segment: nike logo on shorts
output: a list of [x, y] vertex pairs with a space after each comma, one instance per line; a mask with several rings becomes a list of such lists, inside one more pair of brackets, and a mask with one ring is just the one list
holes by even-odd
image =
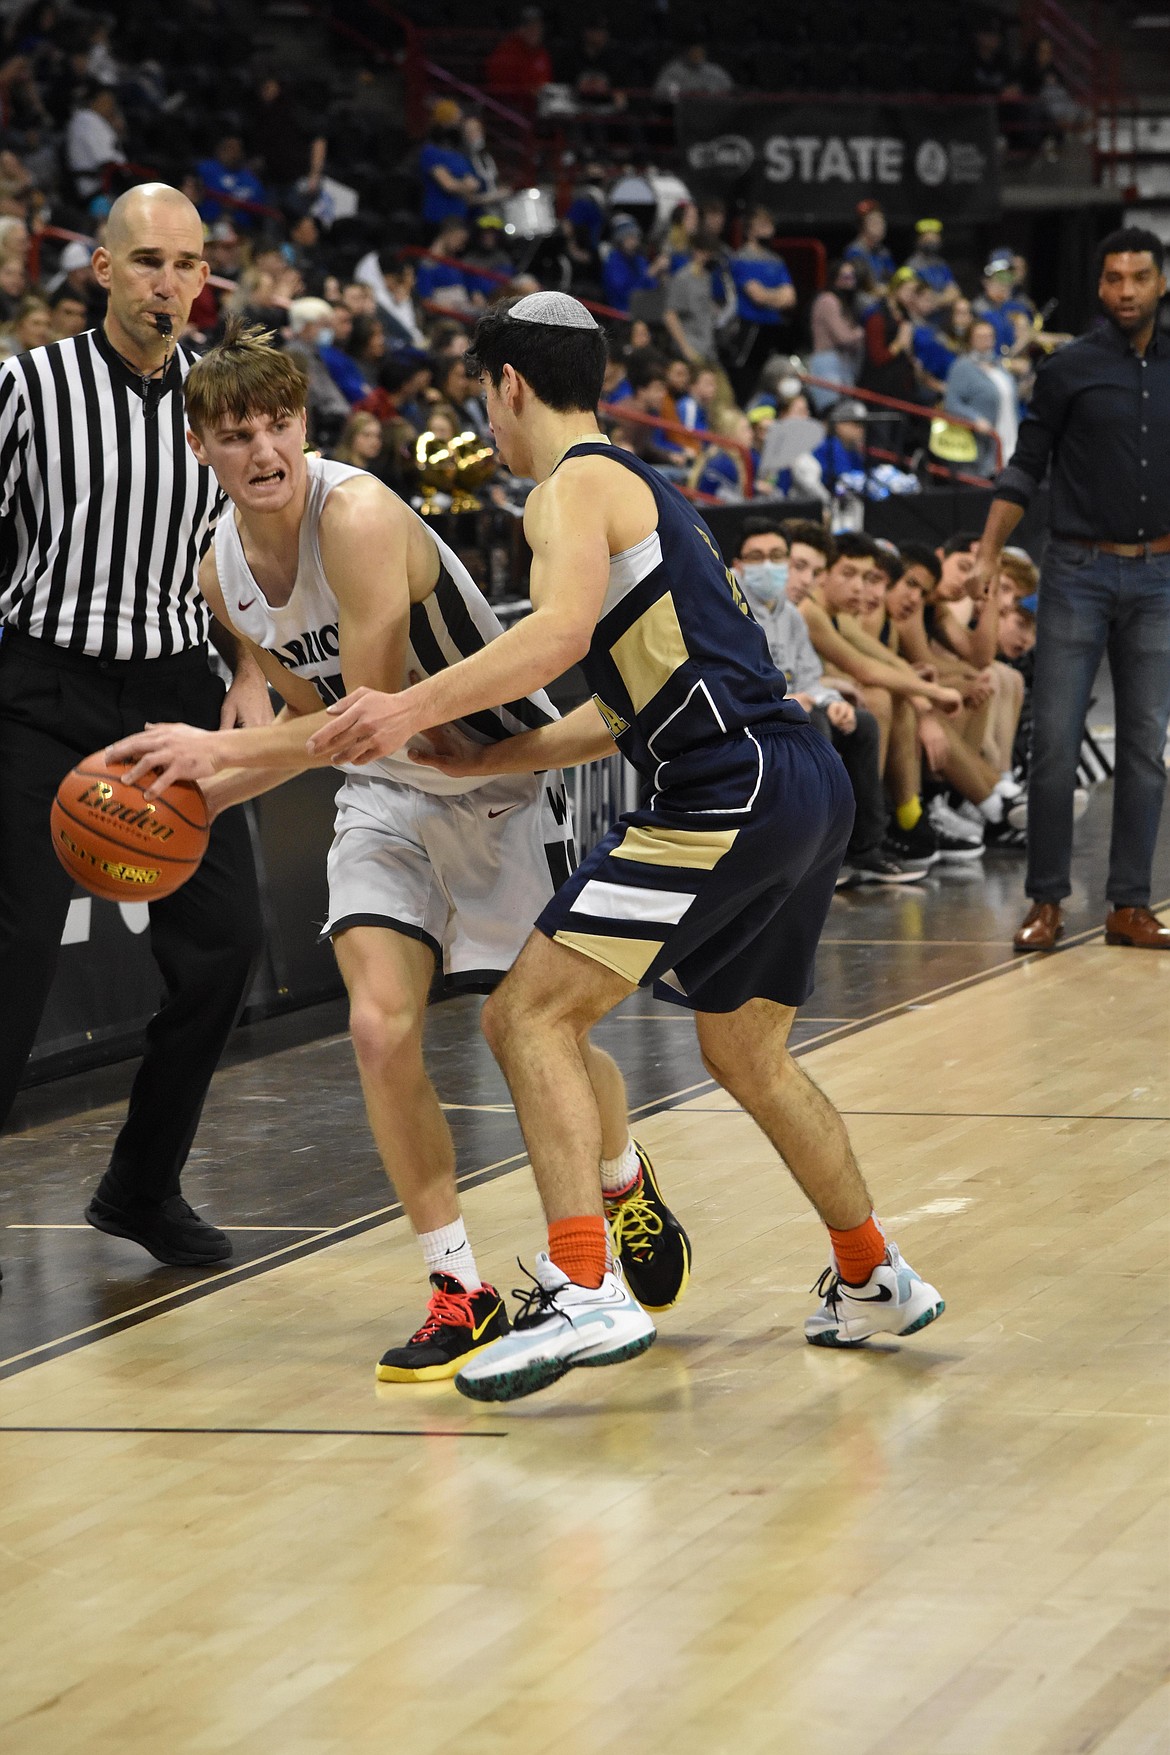
[[255, 597], [246, 603], [242, 602], [238, 602], [237, 607], [239, 612], [244, 612], [250, 608], [256, 602]]
[[487, 814], [489, 819], [493, 819], [502, 815], [509, 811], [519, 808], [518, 803], [504, 807], [494, 808], [489, 809]]

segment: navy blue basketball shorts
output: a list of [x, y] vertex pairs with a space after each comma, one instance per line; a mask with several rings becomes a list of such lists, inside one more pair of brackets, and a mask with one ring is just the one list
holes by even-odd
[[799, 1007], [812, 993], [816, 951], [852, 827], [855, 804], [846, 772], [833, 747], [808, 724], [767, 724], [737, 739], [733, 764], [714, 749], [712, 773], [656, 795], [652, 806], [624, 815], [560, 889], [535, 923], [538, 930], [665, 999], [711, 1013], [734, 1011], [753, 997]]

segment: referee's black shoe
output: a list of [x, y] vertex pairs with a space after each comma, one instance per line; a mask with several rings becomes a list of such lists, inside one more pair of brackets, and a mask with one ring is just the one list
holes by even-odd
[[232, 1257], [232, 1245], [225, 1233], [204, 1221], [180, 1194], [176, 1194], [157, 1204], [119, 1204], [103, 1196], [100, 1185], [83, 1214], [90, 1225], [102, 1232], [135, 1241], [163, 1264], [179, 1266], [212, 1266]]

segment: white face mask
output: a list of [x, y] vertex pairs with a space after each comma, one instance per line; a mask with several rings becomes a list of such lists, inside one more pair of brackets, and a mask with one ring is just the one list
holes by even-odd
[[332, 347], [334, 340], [334, 331], [332, 327], [325, 325], [318, 330], [317, 341], [318, 348], [327, 348]]
[[785, 596], [789, 569], [788, 560], [746, 563], [739, 572], [740, 583], [745, 588], [752, 603], [765, 610], [772, 611]]

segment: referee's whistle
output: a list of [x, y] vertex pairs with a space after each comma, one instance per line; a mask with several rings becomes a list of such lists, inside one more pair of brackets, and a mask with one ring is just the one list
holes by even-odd
[[152, 313], [156, 327], [160, 335], [169, 338], [173, 332], [173, 320], [169, 313], [162, 312], [158, 313]]

